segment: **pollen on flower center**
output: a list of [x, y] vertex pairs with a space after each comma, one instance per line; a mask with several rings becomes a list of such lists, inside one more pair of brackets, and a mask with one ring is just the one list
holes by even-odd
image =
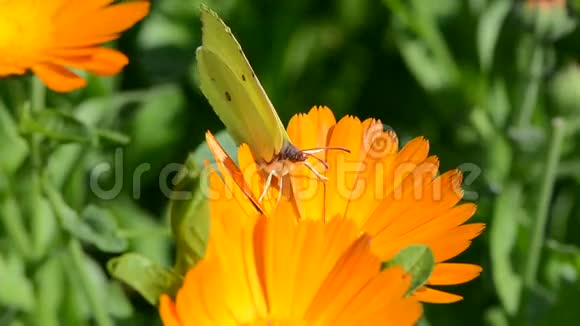
[[4, 8], [0, 13], [0, 52], [2, 55], [0, 58], [0, 65], [9, 65], [26, 66], [32, 64], [39, 59], [38, 54], [51, 40], [52, 26], [46, 17], [36, 14], [33, 8], [28, 7], [26, 11], [20, 7], [14, 10], [8, 10]]

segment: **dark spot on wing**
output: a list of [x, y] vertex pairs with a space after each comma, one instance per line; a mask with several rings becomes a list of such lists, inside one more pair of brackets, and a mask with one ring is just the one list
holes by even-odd
[[231, 97], [230, 93], [226, 91], [225, 94], [225, 96], [228, 102], [231, 102]]
[[243, 81], [246, 81], [246, 78], [244, 74], [241, 75]]

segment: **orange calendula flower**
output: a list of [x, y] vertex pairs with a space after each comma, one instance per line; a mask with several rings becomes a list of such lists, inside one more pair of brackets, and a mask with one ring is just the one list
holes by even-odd
[[108, 76], [117, 74], [128, 62], [127, 56], [118, 51], [100, 46], [100, 44], [117, 39], [121, 33], [143, 18], [149, 12], [150, 2], [139, 0], [113, 4], [111, 0], [84, 0], [80, 1], [60, 0], [0, 0], [0, 76], [19, 75], [26, 73], [29, 69], [35, 74], [52, 90], [62, 92], [71, 91], [85, 86], [87, 82], [67, 68], [74, 68], [88, 71], [98, 75]]
[[381, 261], [370, 251], [370, 238], [360, 234], [352, 221], [338, 218], [326, 223], [320, 220], [307, 220], [299, 219], [289, 200], [283, 199], [268, 218], [256, 210], [240, 188], [235, 187], [228, 175], [224, 175], [225, 182], [213, 171], [209, 176], [212, 192], [210, 196], [211, 230], [206, 257], [186, 274], [184, 282], [174, 299], [164, 294], [160, 299], [160, 314], [165, 325], [175, 326], [200, 325], [358, 325], [376, 324], [385, 325], [412, 325], [420, 318], [422, 311], [420, 303], [414, 297], [405, 295], [412, 279], [397, 267], [381, 270]]
[[[282, 188], [286, 190], [284, 197], [289, 197], [298, 216], [303, 220], [329, 221], [345, 218], [354, 222], [361, 233], [372, 236], [371, 249], [383, 262], [389, 260], [400, 250], [411, 244], [421, 244], [429, 246], [433, 252], [437, 263], [427, 285], [414, 293], [415, 297], [425, 302], [448, 303], [462, 300], [461, 296], [434, 289], [429, 286], [455, 285], [467, 282], [477, 277], [482, 269], [478, 265], [446, 262], [466, 250], [485, 227], [482, 223], [463, 224], [476, 212], [476, 206], [471, 203], [458, 204], [463, 197], [461, 171], [453, 170], [439, 175], [439, 162], [436, 156], [429, 156], [429, 143], [423, 138], [412, 139], [400, 151], [398, 140], [394, 132], [383, 130], [383, 125], [379, 120], [369, 119], [362, 122], [355, 117], [347, 116], [337, 122], [329, 108], [312, 108], [308, 114], [300, 114], [293, 117], [288, 125], [288, 135], [297, 148], [346, 147], [352, 152], [328, 151], [317, 154], [319, 158], [327, 162], [328, 169], [314, 159], [310, 163], [329, 180], [322, 182], [303, 164], [296, 164], [285, 182], [292, 181]], [[230, 167], [228, 173], [242, 175], [253, 198], [258, 197], [264, 188], [265, 174], [260, 171], [248, 147], [241, 145], [238, 154], [240, 169], [237, 173]], [[258, 204], [266, 211], [271, 211], [276, 205], [278, 186], [273, 184], [266, 199]]]

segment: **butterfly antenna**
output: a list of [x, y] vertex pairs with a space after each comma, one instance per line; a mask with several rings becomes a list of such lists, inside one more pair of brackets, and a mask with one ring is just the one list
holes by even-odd
[[306, 154], [314, 154], [319, 153], [324, 151], [333, 150], [340, 150], [348, 153], [352, 153], [351, 152], [348, 148], [344, 147], [316, 147], [318, 148], [314, 148], [302, 150], [303, 153]]
[[324, 151], [333, 150], [340, 150], [345, 152], [350, 153], [350, 149], [343, 147], [321, 147], [317, 148], [313, 148], [300, 151], [307, 156], [315, 159], [322, 164], [325, 168], [326, 169], [328, 169], [328, 165], [325, 161], [318, 157], [313, 154], [316, 154]]
[[329, 167], [327, 163], [327, 162], [311, 153], [302, 152], [306, 155], [306, 156], [311, 157], [318, 161], [319, 162], [323, 165], [325, 169], [328, 169]]

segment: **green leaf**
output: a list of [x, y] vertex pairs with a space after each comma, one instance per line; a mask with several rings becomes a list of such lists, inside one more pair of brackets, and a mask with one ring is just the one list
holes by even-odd
[[430, 6], [419, 0], [410, 1], [392, 0], [383, 1], [391, 10], [397, 19], [394, 20], [396, 29], [394, 36], [404, 61], [423, 88], [431, 92], [447, 89], [455, 86], [459, 75], [457, 64], [452, 56], [442, 32], [438, 24], [438, 16], [455, 11], [458, 7], [454, 1], [446, 1], [441, 4]]
[[435, 266], [435, 259], [432, 251], [427, 245], [415, 244], [402, 249], [390, 260], [382, 264], [383, 269], [394, 266], [401, 266], [405, 272], [411, 275], [412, 281], [407, 294], [410, 295], [427, 283], [427, 282], [433, 271]]
[[513, 156], [512, 149], [508, 141], [504, 137], [503, 135], [498, 133], [491, 139], [487, 145], [486, 170], [485, 177], [492, 188], [500, 190], [509, 179], [513, 161]]
[[105, 324], [109, 325], [109, 317], [106, 311], [107, 298], [107, 285], [109, 281], [103, 269], [99, 263], [83, 252], [83, 250], [79, 241], [71, 239], [68, 245], [69, 249], [66, 255], [63, 256], [63, 263], [67, 278], [69, 291], [65, 297], [70, 301], [64, 303], [71, 306], [66, 308], [71, 312], [70, 320], [94, 318], [98, 321], [97, 324]]
[[108, 292], [107, 296], [107, 300], [108, 310], [112, 316], [119, 318], [126, 318], [130, 317], [133, 313], [133, 308], [131, 304], [129, 299], [126, 295], [119, 283], [115, 282], [109, 282], [107, 288]]
[[28, 134], [36, 133], [41, 134], [51, 139], [65, 143], [71, 142], [82, 143], [88, 143], [95, 144], [97, 140], [96, 134], [92, 128], [69, 113], [56, 110], [42, 110], [23, 117], [23, 121], [20, 126], [23, 133]]
[[[122, 238], [118, 235], [118, 227], [116, 221], [113, 217], [108, 209], [102, 208], [94, 205], [90, 205], [85, 208], [81, 214], [81, 218], [83, 223], [78, 225], [79, 231], [85, 235], [81, 238], [97, 246], [100, 250], [105, 252], [116, 253], [124, 251], [127, 247], [127, 243], [126, 239]], [[85, 228], [86, 225], [90, 228]]]
[[518, 236], [518, 223], [523, 213], [522, 203], [523, 197], [521, 185], [517, 184], [508, 184], [496, 200], [490, 232], [490, 247], [492, 263], [492, 275], [496, 290], [503, 307], [509, 316], [514, 316], [518, 310], [522, 287], [522, 279], [515, 270], [511, 260]]
[[580, 284], [580, 248], [573, 245], [568, 245], [552, 240], [548, 240], [546, 244], [547, 252], [546, 262], [543, 264], [543, 268], [546, 280], [552, 289], [561, 290], [576, 283]]
[[0, 101], [0, 137], [1, 141], [0, 152], [0, 170], [2, 170], [9, 175], [13, 174], [16, 170], [24, 161], [28, 153], [28, 146], [26, 142], [18, 133], [18, 127], [8, 112], [8, 110], [4, 105], [2, 101]]
[[34, 276], [34, 280], [36, 291], [36, 297], [38, 302], [35, 308], [35, 313], [30, 315], [33, 320], [32, 324], [51, 326], [56, 326], [60, 325], [59, 320], [59, 310], [63, 302], [65, 289], [64, 276], [64, 271], [59, 256], [54, 255], [48, 259], [39, 267]]
[[489, 114], [494, 126], [498, 129], [503, 129], [506, 125], [508, 121], [509, 115], [512, 109], [509, 98], [508, 88], [504, 79], [500, 78], [496, 78], [493, 82], [490, 89], [489, 89], [486, 101], [486, 109]]
[[[209, 208], [209, 201], [207, 197], [207, 189], [202, 186], [206, 184], [207, 175], [204, 173], [200, 174], [194, 161], [194, 156], [190, 156], [183, 169], [180, 173], [180, 178], [176, 187], [169, 205], [169, 214], [172, 230], [176, 243], [176, 270], [179, 274], [183, 274], [193, 266], [204, 256], [209, 236], [210, 221]], [[179, 194], [183, 196], [176, 196]]]
[[55, 147], [49, 156], [46, 170], [55, 187], [61, 189], [72, 180], [71, 175], [85, 167], [81, 163], [86, 155], [89, 153], [89, 149], [79, 144], [68, 144]]
[[412, 0], [411, 3], [414, 11], [419, 12], [419, 14], [423, 19], [428, 18], [432, 20], [442, 19], [446, 18], [451, 17], [460, 13], [461, 5], [460, 3], [454, 0], [443, 0], [435, 2], [426, 2], [422, 0]]
[[580, 116], [580, 93], [577, 91], [580, 87], [580, 68], [576, 62], [572, 62], [560, 69], [550, 81], [548, 86], [550, 98], [559, 114], [565, 116], [576, 117]]
[[117, 93], [111, 96], [95, 97], [90, 98], [84, 101], [75, 108], [74, 116], [80, 121], [92, 127], [109, 127], [118, 122], [118, 118], [123, 108], [130, 106], [129, 104], [137, 103], [141, 103], [147, 100], [148, 91], [125, 91], [127, 92]]
[[61, 317], [62, 321], [62, 325], [80, 325], [90, 317], [90, 309], [85, 292], [79, 277], [75, 272], [75, 269], [70, 262], [65, 259], [63, 261], [63, 268], [66, 276], [65, 281], [63, 302], [61, 308], [62, 313]]
[[148, 211], [141, 207], [128, 195], [122, 195], [109, 203], [108, 207], [114, 215], [118, 224], [122, 227], [123, 231], [122, 235], [129, 240], [131, 251], [142, 254], [163, 265], [170, 265], [173, 261], [173, 257], [168, 256], [173, 252], [169, 239], [171, 235], [169, 229], [165, 223], [159, 223], [159, 217], [153, 215]]
[[31, 206], [30, 208], [32, 209], [30, 219], [31, 237], [34, 257], [44, 257], [51, 248], [51, 244], [56, 240], [59, 231], [58, 222], [51, 205], [47, 199], [36, 191], [32, 191], [30, 199]]
[[505, 313], [501, 308], [497, 307], [495, 307], [488, 309], [485, 313], [485, 317], [486, 325], [495, 326], [509, 326], [509, 320]]
[[31, 281], [26, 277], [24, 269], [25, 268], [24, 263], [21, 258], [15, 255], [7, 256], [0, 255], [0, 304], [3, 305], [25, 311], [30, 311], [34, 308], [35, 302], [35, 297]]
[[397, 34], [396, 39], [402, 56], [406, 64], [411, 72], [425, 90], [432, 92], [443, 89], [449, 86], [452, 81], [452, 78], [449, 73], [441, 64], [437, 62], [433, 55], [424, 43], [406, 36], [403, 32]]
[[28, 232], [23, 222], [24, 221], [23, 214], [18, 202], [14, 195], [11, 192], [7, 191], [0, 194], [0, 225], [4, 234], [7, 235], [7, 240], [10, 242], [11, 248], [16, 249], [15, 251], [25, 257], [31, 257], [33, 254]]
[[497, 134], [493, 124], [489, 117], [484, 110], [478, 109], [471, 111], [470, 118], [471, 123], [478, 132], [481, 138], [486, 141], [490, 141]]
[[512, 3], [510, 0], [496, 0], [487, 7], [480, 17], [477, 32], [477, 41], [479, 60], [483, 71], [489, 71], [493, 61], [493, 56], [499, 35], [505, 19], [510, 10]]
[[133, 144], [130, 149], [137, 146], [141, 151], [146, 151], [155, 150], [169, 143], [173, 142], [178, 135], [183, 125], [174, 123], [180, 119], [180, 113], [185, 105], [185, 99], [182, 91], [177, 85], [169, 84], [151, 89], [147, 94], [147, 98], [136, 113], [131, 122], [131, 135], [133, 139]]
[[96, 206], [90, 205], [82, 212], [82, 218], [66, 203], [59, 192], [51, 185], [49, 181], [45, 180], [44, 184], [44, 188], [62, 227], [70, 233], [81, 240], [94, 245], [102, 251], [107, 252], [115, 253], [124, 251], [127, 247], [127, 241], [118, 235], [117, 224], [115, 220], [108, 210]]
[[37, 171], [33, 169], [21, 170], [15, 178], [18, 182], [13, 182], [12, 190], [22, 216], [15, 215], [10, 218], [24, 220], [27, 227], [27, 245], [30, 246], [31, 256], [35, 259], [40, 259], [45, 256], [48, 251], [52, 249], [51, 245], [57, 239], [59, 232], [58, 222], [51, 205], [47, 199], [43, 194], [39, 176]]
[[160, 265], [141, 255], [134, 253], [128, 253], [118, 257], [114, 258], [108, 261], [107, 266], [109, 273], [130, 286], [138, 292], [150, 303], [154, 305], [158, 302], [160, 296], [165, 293], [173, 296], [181, 282], [181, 278], [170, 270]]

